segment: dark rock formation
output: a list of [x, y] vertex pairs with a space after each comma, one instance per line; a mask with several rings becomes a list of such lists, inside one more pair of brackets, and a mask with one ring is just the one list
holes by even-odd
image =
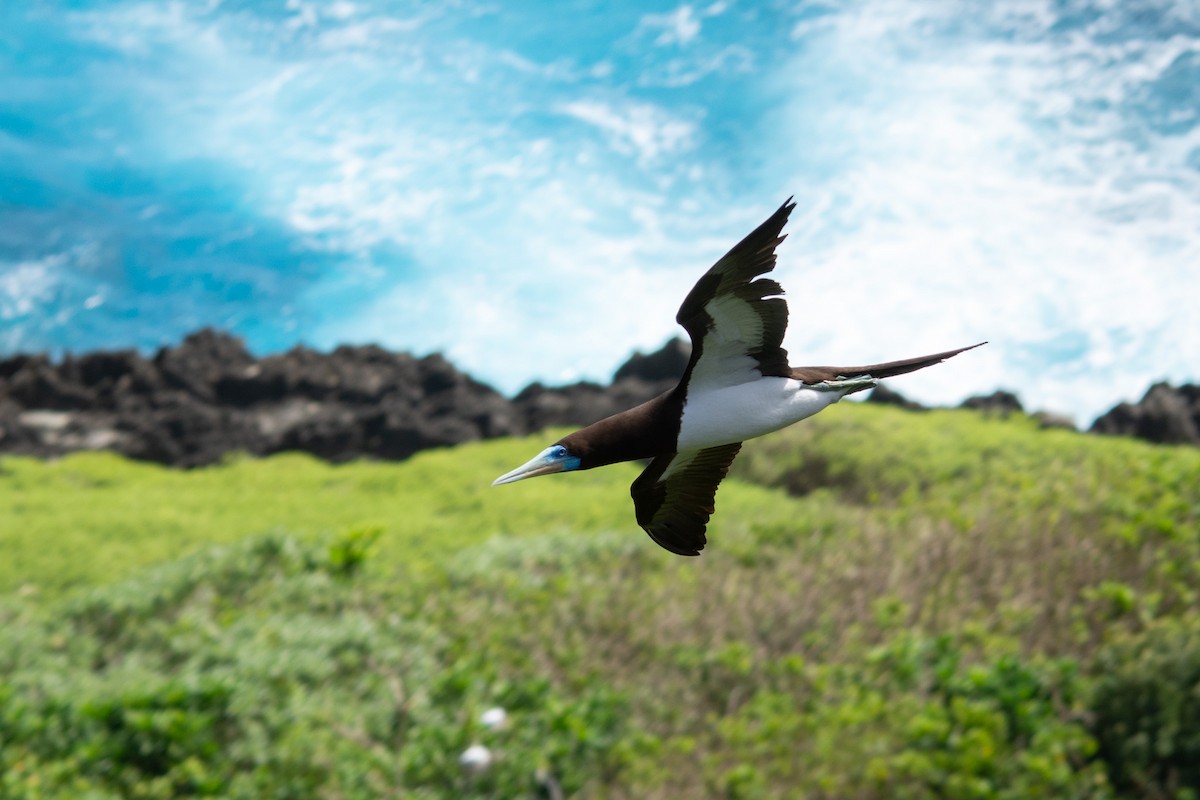
[[1014, 413], [1024, 413], [1023, 406], [1015, 394], [1004, 390], [998, 390], [989, 395], [982, 395], [969, 397], [960, 404], [961, 408], [973, 409], [990, 415], [1004, 416]]
[[[1001, 390], [990, 395], [974, 396], [964, 400], [960, 407], [976, 410], [982, 413], [1003, 416], [1013, 413], [1023, 413], [1023, 406], [1015, 395], [1009, 392]], [[897, 406], [910, 411], [927, 411], [928, 407], [908, 399], [883, 384], [878, 384], [866, 398], [866, 402]], [[1065, 415], [1048, 411], [1038, 411], [1031, 415], [1041, 428], [1077, 430], [1073, 420]]]
[[1103, 434], [1133, 436], [1157, 443], [1200, 445], [1200, 386], [1190, 384], [1175, 388], [1166, 383], [1157, 383], [1152, 386], [1137, 404], [1121, 403], [1094, 421], [1090, 432]]
[[619, 383], [628, 379], [635, 379], [656, 384], [668, 383], [673, 387], [684, 373], [691, 354], [691, 345], [682, 339], [674, 338], [659, 350], [647, 355], [636, 353], [614, 373], [614, 383]]
[[459, 371], [439, 354], [418, 358], [373, 346], [341, 347], [327, 354], [301, 347], [257, 360], [236, 337], [206, 329], [189, 336], [179, 346], [164, 348], [149, 360], [134, 351], [98, 352], [53, 363], [44, 356], [16, 356], [0, 361], [0, 452], [49, 457], [80, 449], [111, 449], [136, 458], [187, 467], [213, 463], [234, 450], [257, 455], [299, 449], [336, 462], [363, 456], [403, 460], [419, 450], [480, 439], [528, 433], [552, 425], [582, 425], [646, 400], [674, 385], [686, 365], [687, 347], [676, 339], [657, 353], [633, 356], [610, 388], [586, 383], [550, 389], [534, 384], [512, 401]]
[[677, 338], [671, 340], [658, 351], [648, 355], [636, 353], [616, 371], [613, 383], [609, 386], [586, 382], [550, 388], [538, 383], [526, 387], [512, 400], [526, 428], [531, 431], [550, 426], [580, 425], [587, 424], [644, 402], [674, 387], [682, 376], [690, 354], [690, 345]]
[[1039, 427], [1045, 429], [1058, 429], [1076, 431], [1078, 430], [1072, 418], [1067, 415], [1051, 411], [1041, 410], [1032, 414]]
[[[420, 450], [487, 438], [528, 434], [548, 426], [582, 426], [647, 400], [673, 387], [686, 368], [690, 345], [676, 338], [651, 355], [635, 354], [616, 372], [611, 386], [585, 382], [559, 387], [531, 384], [511, 400], [456, 369], [439, 354], [420, 358], [372, 346], [340, 347], [327, 354], [302, 347], [260, 359], [253, 356], [235, 336], [204, 329], [148, 358], [130, 350], [67, 356], [59, 364], [42, 355], [19, 355], [0, 360], [0, 452], [50, 457], [77, 450], [110, 449], [136, 458], [187, 467], [212, 463], [235, 451], [258, 455], [298, 449], [335, 462], [361, 457], [404, 459]], [[1200, 444], [1200, 387], [1155, 385], [1138, 404], [1121, 404], [1094, 422], [1092, 432], [1135, 436], [1155, 442]], [[1020, 402], [1012, 393], [1002, 391], [966, 400], [962, 406], [996, 414], [1024, 413]], [[924, 408], [882, 385], [873, 390], [867, 400], [915, 410]], [[1043, 427], [1074, 427], [1069, 419], [1053, 414], [1035, 415]]]
[[912, 411], [927, 411], [927, 407], [915, 401], [910, 400], [884, 384], [877, 384], [867, 396], [865, 402], [879, 404], [897, 406]]
[[[1022, 414], [1026, 413], [1020, 400], [1013, 392], [998, 390], [989, 395], [972, 396], [962, 402], [959, 407], [976, 410], [986, 415], [1005, 417], [1011, 414]], [[1040, 410], [1029, 415], [1044, 429], [1054, 429], [1077, 430], [1073, 420], [1068, 416], [1055, 412]]]

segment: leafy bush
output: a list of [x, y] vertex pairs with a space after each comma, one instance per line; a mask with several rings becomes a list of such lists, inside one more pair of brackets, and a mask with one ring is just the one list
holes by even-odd
[[[344, 557], [365, 538], [352, 531], [323, 546], [273, 536], [201, 553], [133, 580], [67, 598], [48, 614], [0, 633], [0, 767], [0, 796], [11, 798], [341, 797], [366, 798], [402, 790], [424, 797], [526, 796], [547, 781], [570, 793], [619, 775], [627, 708], [621, 693], [593, 685], [567, 691], [543, 678], [505, 672], [476, 654], [472, 637], [449, 627], [442, 630], [397, 611], [404, 598], [363, 588], [359, 558]], [[458, 765], [459, 753], [480, 738], [497, 752], [495, 767], [473, 778]], [[508, 704], [512, 723], [505, 730], [488, 731], [477, 721], [482, 708]], [[452, 626], [449, 614], [437, 613], [436, 622]]]
[[373, 548], [383, 533], [383, 525], [361, 525], [349, 529], [335, 538], [328, 548], [328, 559], [330, 570], [333, 574], [351, 578], [363, 568]]
[[[760, 786], [755, 796], [1000, 799], [1084, 797], [1109, 797], [1103, 771], [1089, 760], [1096, 747], [1079, 719], [1081, 676], [1070, 661], [1027, 663], [1009, 655], [967, 664], [967, 651], [948, 638], [899, 633], [857, 664], [805, 666], [807, 693], [760, 691], [738, 712], [720, 721], [724, 745], [710, 763], [712, 785], [727, 785], [731, 794], [748, 782], [750, 765]], [[740, 757], [741, 763], [729, 768], [731, 756]]]
[[1094, 735], [1099, 743], [1099, 751], [1114, 785], [1139, 797], [1190, 800], [1200, 796], [1200, 621], [1193, 619], [1156, 626], [1140, 635], [1106, 648], [1099, 657], [1099, 673], [1092, 706]]

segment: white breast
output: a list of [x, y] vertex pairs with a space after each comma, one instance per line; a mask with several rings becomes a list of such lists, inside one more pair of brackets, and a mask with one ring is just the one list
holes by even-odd
[[678, 451], [699, 449], [751, 439], [782, 428], [813, 415], [840, 399], [844, 393], [836, 390], [817, 390], [807, 387], [799, 381], [781, 377], [767, 377], [749, 382], [687, 394], [677, 446]]

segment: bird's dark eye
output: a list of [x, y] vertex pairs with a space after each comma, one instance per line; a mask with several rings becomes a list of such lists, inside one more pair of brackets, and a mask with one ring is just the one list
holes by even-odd
[[553, 455], [557, 458], [565, 457], [567, 455], [567, 451], [565, 447], [561, 446], [557, 446], [553, 451]]

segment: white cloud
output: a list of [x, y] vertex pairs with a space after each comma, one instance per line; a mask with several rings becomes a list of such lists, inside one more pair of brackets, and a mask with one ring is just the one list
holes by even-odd
[[67, 260], [66, 254], [55, 254], [33, 261], [4, 264], [0, 271], [0, 320], [11, 322], [30, 315], [42, 304], [53, 298], [60, 284], [57, 272]]
[[701, 29], [701, 21], [696, 18], [693, 8], [689, 5], [682, 5], [673, 11], [661, 14], [650, 14], [643, 16], [638, 27], [661, 30], [654, 43], [661, 46], [674, 45], [687, 45], [698, 37]]
[[751, 74], [755, 67], [755, 56], [746, 46], [733, 44], [716, 49], [693, 53], [686, 57], [673, 58], [648, 66], [638, 80], [638, 85], [645, 87], [662, 87], [672, 89], [683, 89], [713, 75], [740, 74]]
[[287, 0], [286, 7], [296, 13], [287, 22], [288, 27], [295, 29], [311, 28], [317, 26], [319, 20], [318, 7], [316, 3], [307, 3], [300, 0]]
[[560, 104], [558, 111], [592, 125], [608, 134], [615, 149], [622, 153], [635, 156], [642, 163], [653, 162], [661, 157], [673, 155], [689, 148], [695, 133], [695, 124], [673, 116], [653, 105], [631, 102], [619, 107], [592, 100], [578, 100]]
[[90, 287], [88, 273], [95, 264], [96, 255], [94, 246], [82, 245], [36, 258], [13, 262], [0, 261], [0, 353], [44, 350], [44, 342], [39, 337], [47, 329], [74, 325], [79, 311], [95, 309], [105, 301], [103, 296], [86, 294]]
[[[529, 186], [504, 207], [483, 206], [463, 213], [457, 221], [458, 236], [422, 249], [425, 261], [447, 265], [445, 271], [430, 273], [417, 288], [401, 282], [351, 319], [334, 320], [320, 330], [320, 343], [373, 340], [399, 347], [444, 351], [458, 366], [510, 393], [533, 380], [555, 383], [585, 379], [605, 380], [632, 350], [656, 348], [677, 330], [673, 314], [696, 276], [696, 266], [712, 256], [711, 241], [674, 236], [680, 210], [663, 206], [656, 195], [632, 191], [610, 175], [587, 175], [567, 167], [560, 177]], [[617, 230], [612, 223], [623, 209], [629, 221]], [[484, 236], [469, 235], [473, 230], [487, 230]]]
[[397, 39], [403, 40], [423, 26], [428, 20], [419, 16], [401, 18], [378, 16], [355, 22], [350, 21], [353, 15], [334, 17], [343, 24], [322, 29], [317, 38], [318, 46], [324, 50], [335, 53], [345, 51], [394, 46]]
[[342, 0], [338, 0], [328, 5], [324, 13], [331, 18], [341, 20], [349, 19], [357, 14], [359, 10], [356, 4]]
[[[871, 2], [804, 32], [813, 51], [788, 69], [800, 75], [818, 57], [834, 73], [844, 68], [869, 88], [867, 101], [830, 102], [801, 83], [790, 113], [789, 135], [812, 130], [830, 153], [829, 176], [805, 195], [821, 205], [788, 244], [801, 244], [810, 272], [805, 289], [817, 298], [788, 338], [796, 352], [809, 341], [837, 351], [839, 360], [856, 353], [885, 359], [991, 339], [993, 345], [970, 355], [970, 366], [956, 363], [897, 380], [896, 387], [927, 401], [949, 402], [999, 386], [1015, 389], [1028, 405], [1072, 412], [1082, 423], [1154, 379], [1195, 380], [1200, 338], [1183, 297], [1200, 295], [1200, 243], [1194, 221], [1200, 218], [1200, 175], [1184, 163], [1200, 132], [1165, 137], [1142, 127], [1140, 117], [1120, 104], [1140, 94], [1194, 41], [1133, 39], [1118, 45], [1100, 45], [1084, 36], [1052, 36], [1056, 14], [1048, 3], [996, 3], [991, 20], [970, 36], [944, 41], [935, 36], [943, 14], [962, 14], [950, 5], [905, 6]], [[797, 185], [812, 173], [812, 163], [803, 159], [792, 171]]]

